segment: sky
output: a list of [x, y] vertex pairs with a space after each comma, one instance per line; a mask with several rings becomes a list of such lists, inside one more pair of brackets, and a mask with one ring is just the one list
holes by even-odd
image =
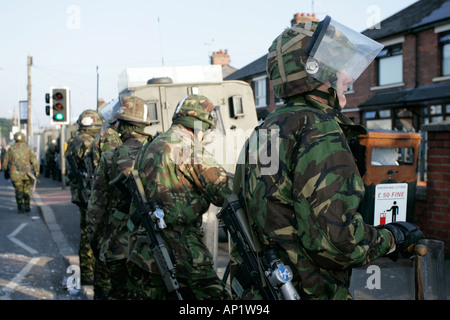
[[120, 73], [128, 68], [190, 66], [209, 65], [212, 52], [227, 49], [231, 59], [231, 66], [239, 69], [264, 55], [272, 42], [289, 24], [295, 13], [315, 13], [321, 21], [327, 14], [337, 21], [359, 32], [365, 30], [416, 2], [418, 0], [278, 0], [274, 1], [264, 0], [157, 0], [87, 0], [0, 0], [0, 118], [12, 118], [15, 108], [18, 113], [19, 101], [27, 100], [27, 57], [32, 56], [31, 79], [31, 98], [33, 131], [50, 126], [50, 119], [45, 114], [45, 95], [52, 86], [68, 86], [71, 93], [71, 118], [74, 123], [83, 110], [96, 108], [98, 75], [99, 97], [108, 102], [118, 96], [117, 80]]

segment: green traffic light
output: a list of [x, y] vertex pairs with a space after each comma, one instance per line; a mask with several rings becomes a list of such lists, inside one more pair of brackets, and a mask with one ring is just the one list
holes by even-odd
[[60, 121], [64, 120], [64, 115], [61, 113], [56, 113], [55, 116], [55, 120]]

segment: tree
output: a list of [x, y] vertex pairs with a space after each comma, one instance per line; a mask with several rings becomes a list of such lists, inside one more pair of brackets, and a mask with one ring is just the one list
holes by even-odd
[[[12, 119], [0, 118], [0, 127], [1, 137], [6, 139], [6, 143], [9, 143], [10, 139], [9, 138], [9, 133], [11, 132], [13, 124], [13, 120]], [[0, 144], [2, 144], [2, 140], [0, 140]]]

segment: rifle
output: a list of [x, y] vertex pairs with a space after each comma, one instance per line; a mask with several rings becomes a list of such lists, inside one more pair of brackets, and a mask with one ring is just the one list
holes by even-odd
[[74, 176], [75, 176], [76, 179], [79, 186], [79, 192], [81, 200], [85, 203], [87, 203], [89, 199], [89, 193], [87, 189], [86, 188], [85, 180], [83, 179], [82, 175], [79, 171], [77, 163], [75, 158], [72, 154], [68, 154], [66, 158], [67, 158], [69, 166], [70, 166], [71, 174], [70, 178]]
[[292, 283], [293, 274], [289, 266], [285, 266], [281, 260], [277, 251], [275, 248], [268, 250], [263, 257], [260, 245], [248, 223], [243, 209], [236, 194], [231, 194], [226, 197], [223, 207], [217, 215], [217, 218], [222, 220], [226, 226], [235, 245], [239, 253], [243, 260], [232, 280], [231, 286], [240, 299], [245, 291], [253, 285], [261, 293], [263, 300], [298, 300], [301, 298]]
[[95, 169], [94, 169], [92, 156], [92, 151], [89, 151], [84, 159], [84, 162], [87, 170], [86, 174], [87, 182], [88, 180], [88, 185], [91, 186], [93, 185], [94, 175]]
[[183, 300], [179, 291], [179, 285], [176, 276], [176, 271], [168, 251], [164, 243], [161, 232], [166, 226], [164, 219], [164, 212], [155, 201], [148, 202], [146, 198], [145, 191], [137, 170], [133, 170], [127, 177], [122, 171], [110, 184], [121, 184], [125, 185], [132, 198], [135, 208], [130, 218], [134, 225], [142, 224], [146, 232], [149, 245], [155, 259], [158, 269], [168, 291], [169, 292], [175, 292], [178, 299]]

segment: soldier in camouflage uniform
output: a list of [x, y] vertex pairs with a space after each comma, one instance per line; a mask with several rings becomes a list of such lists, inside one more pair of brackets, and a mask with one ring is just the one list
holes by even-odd
[[72, 202], [78, 206], [80, 210], [80, 228], [81, 234], [79, 252], [81, 280], [82, 284], [93, 284], [94, 280], [94, 259], [92, 250], [87, 235], [87, 222], [86, 213], [88, 202], [81, 195], [81, 188], [77, 182], [76, 175], [83, 175], [86, 190], [91, 190], [85, 177], [87, 170], [85, 160], [87, 154], [91, 148], [95, 137], [102, 127], [102, 120], [96, 111], [87, 109], [81, 113], [77, 121], [78, 131], [78, 135], [73, 138], [67, 148], [66, 157], [73, 155], [77, 164], [77, 172], [70, 171], [68, 177], [71, 177], [69, 182], [72, 196]]
[[[216, 112], [213, 103], [204, 96], [192, 95], [180, 101], [174, 114], [172, 126], [165, 132], [156, 137], [152, 142], [143, 146], [135, 162], [135, 168], [139, 171], [148, 201], [156, 201], [164, 211], [167, 227], [161, 231], [176, 270], [176, 275], [183, 299], [225, 299], [230, 298], [222, 282], [215, 273], [211, 254], [202, 241], [202, 216], [208, 209], [211, 203], [217, 206], [222, 206], [225, 196], [231, 192], [232, 178], [203, 147], [202, 140], [204, 133], [216, 126]], [[138, 236], [145, 236], [144, 229], [128, 220], [131, 231], [129, 243], [128, 271], [142, 299], [174, 299], [173, 293], [169, 295], [160, 275], [148, 243], [137, 241]]]
[[[289, 264], [294, 273], [293, 283], [303, 299], [350, 299], [349, 285], [352, 268], [361, 266], [387, 254], [397, 252], [422, 237], [421, 231], [410, 223], [392, 224], [381, 227], [375, 227], [365, 224], [358, 210], [364, 194], [364, 185], [347, 142], [348, 138], [366, 132], [363, 127], [354, 124], [340, 111], [346, 104], [344, 93], [350, 85], [376, 56], [377, 49], [364, 61], [362, 69], [350, 76], [349, 68], [355, 67], [350, 60], [361, 55], [368, 55], [371, 41], [361, 53], [358, 46], [350, 41], [339, 26], [327, 18], [319, 24], [315, 22], [299, 23], [281, 33], [270, 46], [267, 63], [267, 71], [276, 94], [286, 102], [271, 113], [249, 139], [236, 168], [234, 190], [246, 210], [249, 221], [265, 251], [277, 248], [284, 263]], [[268, 150], [275, 150], [279, 156], [275, 168], [261, 160]], [[317, 41], [321, 42], [327, 48], [317, 49]], [[257, 292], [250, 293], [247, 297], [259, 298]], [[235, 264], [240, 264], [240, 256], [234, 255]], [[320, 52], [324, 58], [318, 59], [319, 51], [328, 49], [328, 53]], [[365, 37], [352, 31], [355, 38]], [[234, 265], [232, 275], [237, 271]]]
[[[97, 134], [90, 150], [85, 158], [86, 165], [88, 172], [88, 176], [90, 180], [91, 186], [93, 186], [94, 171], [97, 167], [101, 157], [106, 151], [116, 148], [122, 144], [122, 140], [120, 139], [120, 135], [117, 131], [117, 127], [119, 123], [116, 118], [105, 117], [100, 110], [99, 114], [104, 122], [104, 128]], [[105, 300], [108, 298], [110, 286], [110, 280], [107, 271], [105, 261], [100, 260], [98, 250], [95, 250], [92, 241], [92, 234], [90, 233], [92, 229], [92, 222], [90, 219], [88, 211], [87, 218], [87, 236], [91, 244], [93, 251], [95, 261], [94, 270], [94, 300]]]
[[[29, 212], [30, 208], [31, 186], [33, 182], [33, 177], [37, 178], [39, 175], [39, 166], [35, 152], [28, 146], [24, 133], [19, 132], [14, 135], [15, 144], [6, 153], [3, 164], [4, 169], [9, 171], [10, 178], [15, 190], [15, 195], [19, 214], [20, 213]], [[30, 165], [34, 171], [34, 175], [31, 170]]]
[[46, 166], [44, 169], [44, 175], [46, 178], [52, 176], [53, 180], [56, 180], [56, 173], [57, 171], [55, 157], [57, 149], [56, 143], [56, 139], [52, 139], [49, 137], [50, 138], [47, 144], [47, 149], [45, 152], [45, 158]]
[[101, 157], [105, 152], [109, 150], [114, 149], [122, 144], [122, 141], [120, 137], [120, 134], [117, 129], [120, 122], [118, 121], [117, 116], [114, 112], [118, 110], [113, 110], [116, 106], [117, 101], [113, 99], [113, 101], [100, 110], [99, 113], [104, 122], [104, 127], [100, 133], [97, 136], [92, 147], [92, 151], [90, 155], [94, 170], [97, 168], [99, 162]]
[[95, 173], [91, 197], [89, 202], [88, 213], [89, 225], [91, 229], [93, 250], [99, 252], [99, 259], [106, 263], [106, 269], [111, 284], [108, 298], [112, 300], [128, 298], [126, 259], [128, 255], [128, 231], [127, 222], [130, 204], [129, 195], [123, 193], [118, 186], [108, 184], [122, 172], [128, 175], [132, 169], [137, 153], [144, 142], [150, 141], [152, 137], [144, 131], [144, 127], [150, 123], [148, 107], [142, 99], [134, 97], [121, 97], [121, 103], [117, 105], [115, 112], [119, 123], [118, 130], [123, 143], [116, 148], [105, 152], [101, 158]]

